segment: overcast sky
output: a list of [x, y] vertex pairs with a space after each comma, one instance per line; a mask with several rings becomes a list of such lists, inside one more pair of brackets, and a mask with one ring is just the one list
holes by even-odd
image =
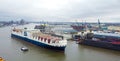
[[16, 20], [24, 19], [28, 21], [42, 21], [40, 20], [49, 21], [62, 21], [60, 22], [65, 21], [65, 22], [67, 21], [71, 21], [73, 22], [78, 21], [82, 22], [80, 21], [93, 22], [97, 22], [97, 21], [99, 18], [101, 22], [120, 22], [120, 0], [0, 0], [0, 21], [7, 21], [11, 20], [18, 21]]

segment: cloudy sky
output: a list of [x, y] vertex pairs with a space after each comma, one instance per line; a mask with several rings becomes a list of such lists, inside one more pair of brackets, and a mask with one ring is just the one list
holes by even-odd
[[18, 21], [16, 20], [24, 19], [28, 21], [42, 21], [40, 20], [49, 21], [56, 21], [60, 22], [65, 21], [63, 22], [69, 21], [76, 22], [74, 21], [78, 21], [82, 22], [80, 21], [93, 22], [97, 22], [97, 21], [99, 18], [101, 22], [120, 22], [120, 0], [0, 0], [0, 21], [6, 21], [13, 20]]

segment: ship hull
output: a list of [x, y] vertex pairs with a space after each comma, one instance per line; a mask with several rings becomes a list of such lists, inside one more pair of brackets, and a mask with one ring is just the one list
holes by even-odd
[[88, 40], [85, 40], [79, 44], [82, 44], [92, 46], [103, 48], [112, 49], [112, 50], [116, 50], [120, 51], [120, 44], [113, 44], [108, 42], [98, 41]]
[[20, 35], [11, 34], [11, 37], [19, 39], [24, 41], [29, 42], [33, 44], [41, 47], [50, 49], [55, 50], [64, 51], [66, 46], [58, 46], [60, 47], [56, 46], [53, 46], [49, 45], [36, 41], [33, 40], [28, 38], [19, 36]]

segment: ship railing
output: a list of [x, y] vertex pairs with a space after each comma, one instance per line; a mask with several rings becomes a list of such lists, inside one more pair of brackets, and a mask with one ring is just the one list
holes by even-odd
[[14, 30], [13, 28], [11, 32], [15, 34], [20, 35], [22, 36], [23, 32], [23, 29], [18, 29], [14, 28]]
[[50, 44], [54, 46], [64, 46], [68, 43], [67, 42], [58, 40], [54, 41], [56, 40], [51, 40], [51, 43]]
[[22, 33], [20, 32], [12, 32], [13, 34], [22, 35]]
[[56, 38], [52, 37], [48, 37], [36, 36], [32, 36], [33, 39], [46, 44], [55, 46], [59, 46], [66, 45], [67, 42], [61, 39], [62, 38], [58, 38], [54, 37]]
[[40, 38], [40, 42], [41, 41], [44, 43], [51, 45], [58, 46], [56, 45], [60, 45], [60, 46], [66, 43], [67, 42], [63, 42], [59, 39], [54, 40], [56, 39], [46, 39], [48, 38], [41, 40]]

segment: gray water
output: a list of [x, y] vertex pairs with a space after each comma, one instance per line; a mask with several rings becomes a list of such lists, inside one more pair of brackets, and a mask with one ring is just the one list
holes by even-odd
[[[74, 41], [68, 41], [68, 44], [65, 50], [65, 52], [55, 51], [39, 47], [39, 46], [34, 45], [27, 42], [24, 42], [24, 41], [13, 38], [10, 37], [10, 27], [3, 27], [5, 28], [0, 28], [0, 56], [4, 58], [7, 61], [120, 61], [120, 51], [109, 50], [107, 49], [93, 47], [89, 46], [81, 45], [76, 44]], [[25, 46], [29, 48], [29, 51], [28, 52], [24, 52], [19, 49], [23, 46]]]

